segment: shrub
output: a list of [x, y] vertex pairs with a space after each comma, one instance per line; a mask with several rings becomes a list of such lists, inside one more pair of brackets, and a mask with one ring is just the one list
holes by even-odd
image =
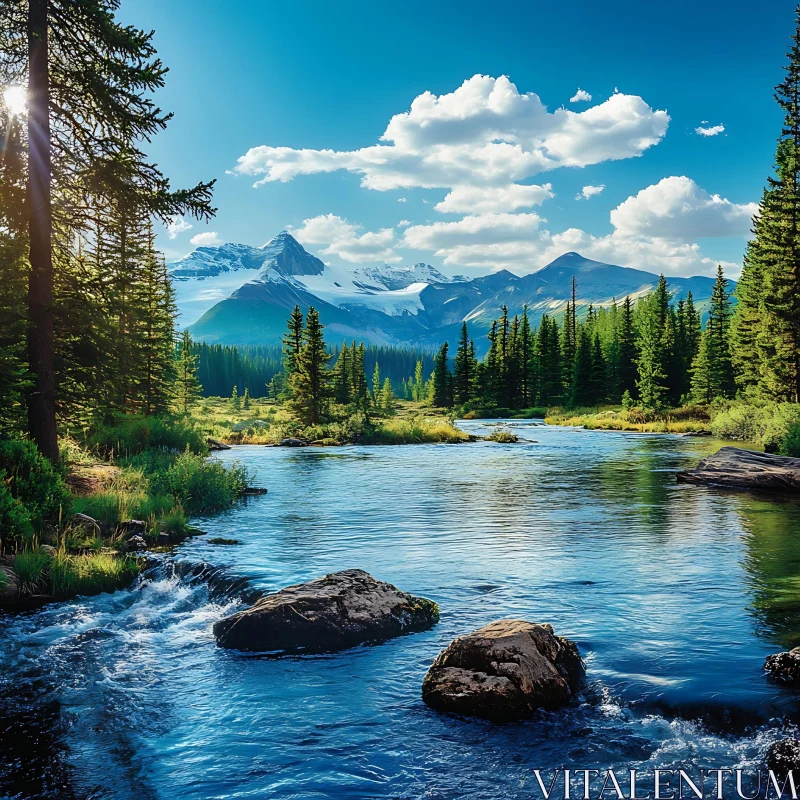
[[187, 449], [196, 454], [207, 454], [208, 450], [203, 432], [192, 423], [183, 419], [164, 417], [125, 416], [113, 420], [111, 424], [97, 424], [86, 437], [87, 445], [107, 457], [115, 458], [135, 455], [151, 449], [177, 453]]
[[13, 569], [24, 591], [31, 593], [38, 593], [45, 588], [45, 574], [50, 562], [49, 555], [39, 550], [27, 550], [17, 554], [13, 563]]
[[487, 440], [499, 443], [515, 443], [518, 441], [518, 437], [511, 432], [499, 430], [493, 432], [487, 437]]
[[181, 537], [185, 535], [188, 527], [189, 519], [180, 504], [177, 505], [161, 517], [160, 522], [164, 531], [172, 537]]
[[726, 439], [734, 441], [747, 441], [761, 443], [762, 435], [766, 429], [769, 412], [765, 407], [758, 407], [746, 405], [735, 405], [716, 416], [712, 422], [711, 428], [713, 435], [717, 438]]
[[14, 498], [5, 482], [5, 472], [0, 472], [0, 539], [9, 539], [20, 543], [30, 542], [35, 536], [30, 514], [18, 499]]
[[[41, 531], [46, 523], [56, 524], [62, 515], [69, 515], [71, 511], [71, 497], [60, 473], [49, 460], [43, 457], [32, 442], [18, 440], [0, 440], [0, 472], [6, 489], [13, 499], [19, 501], [29, 518], [30, 524], [35, 532]], [[15, 518], [14, 525], [27, 528], [22, 519], [22, 512], [9, 510], [7, 499], [5, 503], [6, 512]]]
[[795, 422], [790, 425], [776, 451], [781, 455], [796, 457], [800, 457], [800, 423]]
[[361, 441], [368, 444], [401, 444], [424, 443], [457, 443], [469, 440], [469, 435], [454, 427], [448, 420], [416, 418], [417, 419], [393, 419], [376, 426], [373, 430], [365, 434]]
[[244, 466], [234, 463], [228, 470], [219, 462], [202, 458], [186, 451], [179, 456], [169, 468], [149, 476], [151, 491], [157, 495], [168, 495], [176, 501], [190, 514], [212, 513], [228, 508], [248, 485], [250, 475]]

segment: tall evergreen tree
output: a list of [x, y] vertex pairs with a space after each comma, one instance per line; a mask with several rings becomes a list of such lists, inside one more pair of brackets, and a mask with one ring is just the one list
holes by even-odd
[[297, 369], [297, 363], [299, 355], [303, 345], [303, 334], [304, 328], [303, 315], [299, 305], [295, 305], [287, 324], [287, 330], [282, 339], [284, 363], [284, 370], [286, 375], [288, 381]]
[[352, 370], [351, 361], [351, 354], [346, 341], [343, 343], [333, 370], [332, 379], [334, 401], [345, 406], [351, 401], [352, 395], [352, 391], [351, 374]]
[[472, 398], [475, 379], [476, 363], [474, 353], [474, 345], [469, 338], [466, 322], [463, 322], [454, 364], [454, 400], [456, 404], [462, 405], [466, 403]]
[[709, 317], [707, 325], [707, 334], [713, 341], [713, 345], [709, 350], [709, 355], [714, 356], [711, 366], [715, 395], [722, 397], [732, 397], [735, 392], [735, 377], [729, 347], [730, 321], [732, 314], [732, 309], [726, 281], [720, 264], [718, 271], [709, 306]]
[[626, 296], [620, 315], [619, 328], [619, 385], [622, 393], [627, 391], [632, 398], [637, 397], [637, 370], [636, 363], [637, 359], [636, 340], [633, 305], [630, 296]]
[[177, 353], [176, 401], [181, 412], [187, 415], [189, 407], [202, 395], [202, 387], [197, 377], [197, 364], [199, 357], [194, 353], [191, 338], [188, 330], [184, 330]]
[[452, 405], [451, 382], [451, 377], [448, 366], [448, 344], [446, 341], [440, 348], [434, 361], [434, 365], [432, 391], [432, 404], [436, 407], [448, 407]]
[[295, 370], [289, 378], [292, 394], [290, 406], [300, 421], [308, 425], [319, 424], [325, 417], [331, 395], [330, 386], [330, 375], [326, 365], [331, 357], [326, 351], [323, 335], [323, 326], [320, 322], [318, 312], [311, 306], [306, 316], [301, 348], [295, 359]]

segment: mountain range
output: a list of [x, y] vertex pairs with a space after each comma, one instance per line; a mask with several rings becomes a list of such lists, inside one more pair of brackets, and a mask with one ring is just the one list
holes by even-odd
[[[289, 313], [296, 303], [305, 311], [312, 305], [319, 311], [329, 341], [356, 339], [375, 344], [435, 347], [447, 340], [454, 344], [463, 321], [467, 321], [480, 352], [485, 334], [505, 303], [511, 315], [520, 313], [526, 304], [533, 324], [545, 313], [560, 314], [571, 295], [571, 280], [575, 276], [579, 310], [646, 294], [654, 288], [659, 277], [651, 272], [594, 261], [573, 252], [565, 253], [540, 270], [520, 277], [505, 269], [472, 279], [446, 276], [433, 267], [422, 263], [404, 267], [384, 265], [350, 269], [328, 265], [307, 251], [285, 230], [261, 248], [236, 243], [198, 249], [169, 267], [183, 324], [188, 326], [194, 340], [235, 345], [278, 343], [284, 333]], [[714, 279], [703, 276], [669, 279], [670, 289], [676, 301], [690, 293], [701, 310], [710, 297]]]

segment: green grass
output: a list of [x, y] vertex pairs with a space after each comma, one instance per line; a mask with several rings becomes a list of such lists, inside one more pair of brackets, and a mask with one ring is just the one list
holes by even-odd
[[179, 503], [169, 512], [160, 518], [160, 522], [162, 529], [172, 537], [180, 537], [186, 535], [189, 527], [189, 519]]
[[46, 589], [46, 572], [50, 563], [50, 557], [45, 553], [38, 550], [29, 550], [16, 554], [13, 563], [13, 569], [24, 591], [33, 594], [37, 594]]
[[439, 418], [431, 419], [417, 418], [415, 419], [391, 419], [377, 424], [372, 432], [368, 432], [360, 441], [366, 444], [379, 444], [383, 445], [398, 444], [431, 443], [457, 443], [469, 441], [469, 435], [453, 426], [451, 422], [445, 419]]

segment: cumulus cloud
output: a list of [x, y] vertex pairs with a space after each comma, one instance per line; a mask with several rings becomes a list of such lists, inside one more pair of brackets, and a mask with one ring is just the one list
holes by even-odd
[[695, 128], [695, 133], [704, 137], [712, 137], [720, 134], [725, 131], [724, 125], [720, 124], [715, 126], [709, 126], [705, 127], [702, 125]]
[[196, 247], [205, 246], [217, 246], [223, 244], [217, 232], [203, 232], [198, 234], [197, 234], [190, 239], [191, 244]]
[[410, 225], [411, 223], [409, 220], [403, 219], [398, 222], [398, 227], [406, 227]]
[[580, 88], [578, 88], [577, 92], [570, 99], [570, 103], [586, 102], [590, 102], [592, 99], [592, 95], [588, 92]]
[[611, 212], [610, 220], [619, 236], [661, 238], [684, 243], [694, 242], [699, 238], [733, 236], [747, 237], [751, 226], [751, 220], [757, 209], [757, 203], [736, 204], [717, 195], [711, 195], [686, 176], [671, 176], [642, 190], [638, 194], [627, 199]]
[[631, 196], [612, 211], [610, 216], [613, 232], [604, 236], [595, 236], [576, 228], [554, 233], [543, 227], [544, 220], [536, 214], [485, 214], [468, 216], [457, 222], [413, 226], [404, 231], [403, 244], [408, 247], [431, 251], [449, 266], [497, 269], [506, 268], [519, 272], [530, 272], [543, 266], [565, 252], [578, 251], [589, 258], [662, 272], [668, 275], [713, 274], [719, 262], [731, 274], [738, 270], [738, 265], [713, 259], [702, 252], [697, 239], [730, 236], [747, 237], [751, 218], [758, 208], [754, 203], [740, 205], [707, 192], [686, 177], [670, 177]]
[[291, 232], [304, 245], [324, 245], [319, 254], [330, 256], [335, 256], [352, 263], [363, 263], [383, 261], [392, 263], [402, 261], [401, 257], [393, 250], [396, 241], [393, 229], [388, 228], [375, 232], [359, 233], [361, 227], [333, 214], [327, 214], [304, 220], [300, 227]]
[[600, 194], [605, 189], [605, 185], [588, 185], [583, 187], [581, 191], [576, 195], [575, 199], [589, 199], [594, 196]]
[[[653, 109], [639, 96], [618, 94], [581, 112], [560, 108], [550, 113], [535, 93], [521, 93], [507, 77], [473, 76], [448, 95], [425, 92], [414, 99], [409, 110], [392, 117], [378, 143], [352, 151], [301, 149], [263, 145], [253, 148], [239, 158], [234, 173], [261, 177], [255, 185], [276, 181], [289, 181], [298, 176], [344, 170], [361, 175], [362, 187], [380, 191], [413, 188], [443, 188], [453, 192], [476, 187], [516, 191], [509, 187], [528, 178], [563, 166], [580, 167], [605, 161], [639, 156], [663, 138], [670, 120], [666, 111]], [[457, 207], [465, 209], [463, 198]]]
[[507, 186], [491, 187], [461, 186], [450, 191], [443, 200], [434, 207], [435, 211], [450, 213], [496, 213], [515, 210], [539, 204], [554, 196], [551, 183], [540, 185], [527, 185], [511, 184]]
[[173, 217], [167, 225], [166, 228], [170, 239], [175, 239], [179, 234], [191, 229], [194, 226], [181, 217]]

